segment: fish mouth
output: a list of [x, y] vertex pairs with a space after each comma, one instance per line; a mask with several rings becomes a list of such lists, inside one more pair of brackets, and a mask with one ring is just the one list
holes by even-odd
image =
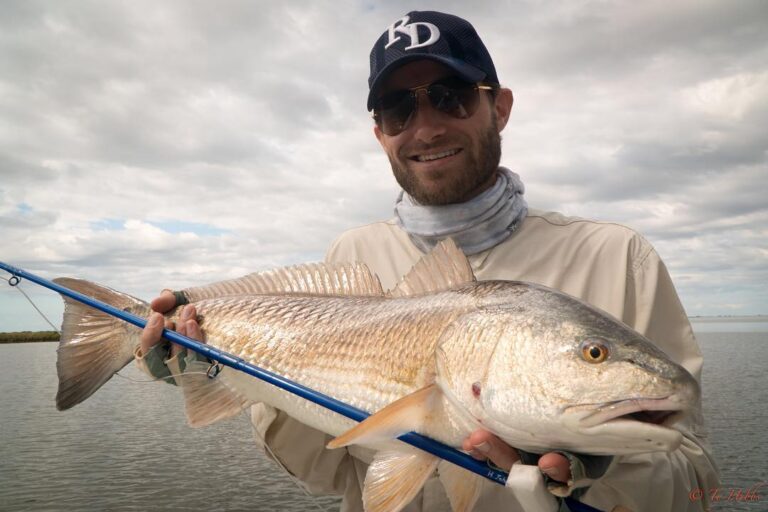
[[592, 411], [578, 420], [581, 428], [587, 428], [613, 421], [629, 420], [665, 427], [669, 427], [679, 419], [684, 413], [684, 404], [678, 395], [671, 395], [663, 398], [633, 398], [600, 404], [585, 404], [567, 408], [568, 412], [576, 412], [580, 410]]

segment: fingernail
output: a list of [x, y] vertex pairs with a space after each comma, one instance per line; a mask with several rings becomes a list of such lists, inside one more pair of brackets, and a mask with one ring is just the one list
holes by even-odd
[[552, 478], [556, 478], [558, 477], [560, 472], [559, 472], [558, 468], [554, 467], [547, 467], [549, 468], [544, 468], [543, 467], [542, 472], [546, 474], [550, 477]]
[[182, 310], [182, 319], [187, 320], [192, 318], [192, 308], [188, 306], [184, 306]]
[[158, 314], [159, 313], [155, 313], [150, 316], [148, 323], [149, 327], [156, 327], [160, 325], [162, 323], [163, 319], [162, 315]]
[[486, 442], [482, 443], [474, 446], [475, 449], [480, 452], [484, 454], [485, 454], [489, 453], [490, 449], [490, 445]]

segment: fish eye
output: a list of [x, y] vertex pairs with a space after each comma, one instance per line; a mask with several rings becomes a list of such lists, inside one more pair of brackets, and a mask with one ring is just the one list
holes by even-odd
[[593, 364], [598, 364], [604, 362], [607, 358], [609, 354], [608, 347], [603, 342], [592, 339], [593, 340], [588, 340], [582, 343], [581, 348], [581, 354], [583, 359], [587, 362]]

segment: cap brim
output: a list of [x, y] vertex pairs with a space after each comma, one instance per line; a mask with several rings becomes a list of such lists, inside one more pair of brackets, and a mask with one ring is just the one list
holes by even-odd
[[487, 75], [481, 70], [462, 61], [449, 57], [426, 54], [414, 54], [397, 59], [386, 66], [381, 70], [371, 85], [367, 101], [367, 107], [368, 111], [373, 110], [373, 105], [379, 89], [384, 79], [393, 71], [406, 63], [418, 60], [431, 60], [441, 63], [455, 71], [461, 78], [470, 82], [477, 82], [483, 80]]

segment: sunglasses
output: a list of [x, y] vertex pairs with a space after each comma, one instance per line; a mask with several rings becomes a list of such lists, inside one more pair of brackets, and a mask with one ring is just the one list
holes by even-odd
[[393, 91], [382, 96], [375, 101], [373, 117], [376, 123], [383, 133], [389, 136], [395, 136], [405, 130], [408, 122], [417, 110], [419, 92], [424, 90], [431, 105], [435, 109], [457, 119], [465, 119], [471, 117], [476, 111], [479, 104], [480, 90], [494, 90], [494, 86], [478, 83], [467, 82], [457, 77], [450, 77], [430, 84], [408, 89]]

